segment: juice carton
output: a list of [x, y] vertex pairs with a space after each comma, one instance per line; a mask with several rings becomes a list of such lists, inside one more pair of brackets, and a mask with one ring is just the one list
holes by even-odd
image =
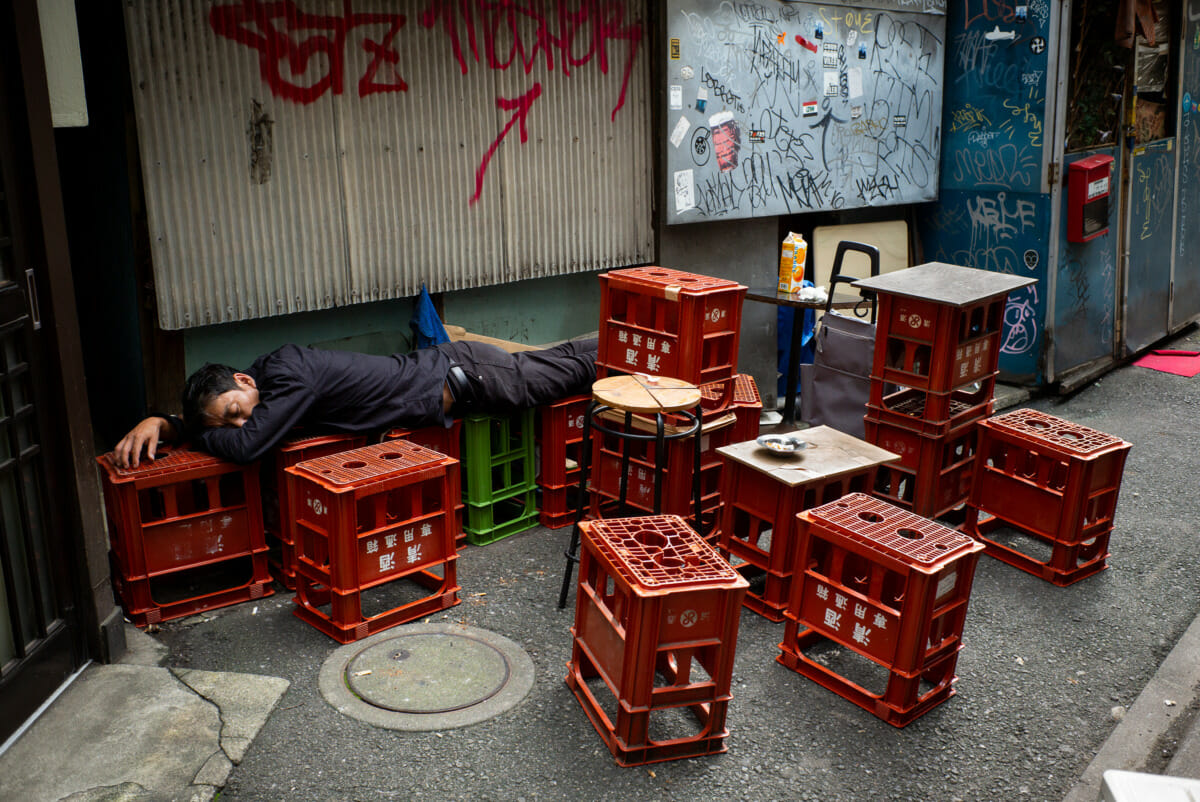
[[802, 235], [790, 232], [782, 243], [779, 273], [778, 292], [797, 292], [801, 289], [807, 261], [807, 244]]

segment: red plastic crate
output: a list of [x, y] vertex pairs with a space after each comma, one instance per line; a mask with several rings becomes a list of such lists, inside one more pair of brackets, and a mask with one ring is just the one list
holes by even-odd
[[945, 436], [969, 423], [976, 422], [991, 415], [994, 409], [995, 374], [969, 389], [964, 388], [948, 393], [928, 393], [910, 388], [904, 388], [884, 395], [884, 382], [874, 377], [871, 382], [866, 417], [896, 427], [901, 427], [929, 436]]
[[[905, 725], [954, 694], [955, 669], [975, 567], [982, 545], [963, 534], [863, 494], [854, 494], [799, 514], [795, 575], [786, 615], [787, 623], [778, 661], [897, 727]], [[878, 691], [868, 690], [803, 653], [805, 648], [830, 640], [887, 669], [886, 687]]]
[[755, 439], [759, 436], [761, 415], [763, 406], [759, 392], [753, 378], [746, 374], [739, 374], [736, 378], [733, 403], [736, 419], [733, 437], [734, 442], [741, 442]]
[[730, 280], [708, 277], [662, 267], [649, 266], [612, 271], [601, 275], [601, 305], [599, 347], [597, 364], [618, 372], [670, 376], [699, 385], [735, 377], [740, 330], [741, 306], [747, 288]]
[[[1063, 587], [1107, 568], [1108, 546], [1125, 460], [1132, 445], [1118, 438], [1035, 410], [1019, 409], [981, 422], [979, 451], [963, 530], [986, 544], [987, 553], [1005, 562]], [[1039, 560], [986, 535], [1005, 525], [1052, 546], [1050, 559]]]
[[[96, 458], [100, 466], [118, 592], [132, 622], [142, 626], [272, 594], [262, 516], [258, 464], [238, 465], [205, 453], [182, 448], [161, 448], [155, 460], [142, 462], [137, 468], [118, 468], [111, 453]], [[193, 596], [175, 587], [204, 567], [228, 568], [237, 573], [224, 588], [198, 588]]]
[[[751, 584], [744, 601], [745, 607], [775, 622], [783, 622], [794, 571], [797, 513], [856, 492], [866, 492], [873, 488], [878, 466], [896, 457], [828, 427], [817, 427], [803, 431], [813, 440], [810, 453], [824, 452], [823, 458], [804, 461], [802, 454], [792, 458], [767, 452], [748, 442], [721, 448], [722, 471], [721, 486], [722, 513], [718, 549]], [[758, 577], [763, 578], [760, 591]]]
[[932, 465], [914, 470], [900, 465], [889, 465], [881, 466], [876, 476], [876, 483], [872, 495], [908, 510], [920, 516], [932, 519], [940, 518], [963, 506], [969, 497], [974, 471], [975, 454], [971, 454], [940, 469]]
[[294, 539], [289, 515], [290, 505], [287, 494], [286, 468], [301, 461], [361, 447], [366, 444], [366, 437], [361, 435], [331, 434], [332, 435], [300, 436], [285, 439], [262, 464], [261, 476], [263, 517], [269, 552], [269, 563], [272, 576], [289, 590], [295, 590]]
[[457, 501], [455, 507], [457, 526], [456, 548], [461, 549], [467, 545], [467, 538], [462, 526], [464, 504], [461, 499], [461, 453], [460, 444], [462, 425], [461, 419], [455, 419], [451, 427], [432, 426], [416, 429], [394, 428], [385, 433], [382, 438], [383, 442], [398, 439], [406, 440], [453, 458], [457, 463], [448, 468], [451, 482], [451, 492]]
[[[739, 609], [747, 583], [677, 515], [582, 522], [580, 565], [572, 650], [566, 681], [619, 765], [627, 766], [725, 752], [728, 732], [725, 726], [739, 621]], [[681, 709], [692, 712], [696, 724], [686, 733], [675, 731], [668, 737], [654, 736], [656, 722]]]
[[880, 421], [875, 418], [875, 411], [869, 408], [864, 420], [865, 441], [901, 456], [896, 465], [914, 471], [917, 475], [938, 474], [952, 469], [971, 459], [976, 452], [979, 438], [978, 425], [981, 419], [970, 420], [941, 436], [924, 434], [908, 427]]
[[453, 458], [457, 461], [461, 459], [460, 443], [462, 426], [462, 419], [455, 419], [449, 428], [439, 425], [412, 429], [399, 427], [391, 429], [380, 438], [384, 442], [397, 439], [403, 439]]
[[577, 480], [581, 447], [586, 429], [586, 418], [591, 395], [578, 395], [553, 403], [537, 407], [536, 444], [540, 453], [540, 468], [536, 482], [543, 487], [561, 487]]
[[[452, 458], [401, 439], [299, 463], [287, 469], [295, 531], [297, 616], [344, 644], [457, 604], [456, 553], [457, 519], [450, 467], [456, 463]], [[363, 592], [397, 580], [409, 580], [432, 592], [373, 614], [363, 613]]]
[[577, 510], [576, 503], [578, 483], [576, 482], [557, 487], [540, 486], [541, 496], [541, 503], [539, 507], [539, 524], [551, 529], [559, 529], [573, 524]]
[[955, 306], [931, 300], [880, 292], [875, 352], [872, 375], [886, 382], [935, 393], [948, 393], [957, 387], [987, 378], [997, 372], [1003, 315], [1007, 294], [980, 300], [964, 306]]

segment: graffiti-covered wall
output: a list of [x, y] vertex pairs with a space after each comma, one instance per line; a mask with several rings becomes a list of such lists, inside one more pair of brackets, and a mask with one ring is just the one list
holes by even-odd
[[1042, 372], [1050, 212], [1049, 197], [1045, 192], [1045, 127], [1052, 21], [1049, 0], [1030, 0], [1022, 18], [1013, 4], [970, 0], [950, 0], [948, 5], [942, 189], [938, 203], [925, 208], [918, 217], [926, 261], [939, 261], [1038, 279], [1036, 283], [1011, 295], [1005, 313], [1005, 331], [1000, 360], [1001, 375], [1013, 380], [1036, 381]]

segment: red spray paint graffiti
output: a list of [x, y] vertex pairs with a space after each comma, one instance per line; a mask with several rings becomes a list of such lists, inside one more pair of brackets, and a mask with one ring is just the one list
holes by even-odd
[[[311, 103], [329, 91], [339, 95], [343, 92], [345, 39], [349, 31], [364, 25], [384, 25], [388, 28], [380, 40], [364, 39], [363, 48], [373, 57], [359, 80], [358, 91], [360, 98], [377, 93], [407, 91], [407, 83], [393, 71], [392, 82], [377, 81], [380, 68], [385, 64], [394, 66], [400, 59], [392, 44], [394, 39], [407, 20], [403, 14], [357, 13], [352, 10], [352, 0], [343, 0], [343, 16], [310, 14], [299, 10], [293, 1], [263, 2], [256, 0], [243, 0], [235, 4], [214, 6], [210, 11], [209, 24], [215, 33], [259, 51], [260, 75], [275, 95], [303, 104]], [[297, 84], [294, 79], [304, 74], [313, 58], [323, 58], [328, 72], [309, 85]], [[293, 41], [293, 34], [308, 34], [302, 42]], [[286, 62], [289, 74], [285, 76], [280, 69]]]
[[[566, 0], [552, 0], [552, 13], [543, 13], [539, 0], [432, 0], [417, 19], [426, 30], [442, 29], [463, 75], [468, 74], [469, 60], [502, 72], [517, 64], [527, 76], [539, 65], [551, 73], [557, 68], [568, 77], [574, 68], [596, 63], [604, 76], [610, 71], [610, 46], [623, 43], [626, 49], [620, 89], [610, 120], [622, 109], [643, 31], [640, 21], [626, 19], [624, 3], [619, 0], [579, 0], [572, 8]], [[395, 69], [400, 57], [392, 42], [407, 20], [403, 14], [354, 13], [351, 0], [344, 0], [341, 17], [305, 13], [291, 0], [272, 2], [244, 0], [213, 7], [208, 20], [215, 33], [259, 51], [260, 75], [276, 96], [307, 105], [328, 92], [343, 93], [344, 51], [347, 33], [363, 25], [386, 25], [386, 31], [380, 39], [365, 38], [362, 46], [372, 57], [358, 83], [359, 96], [408, 90], [408, 85]], [[514, 114], [486, 151], [477, 169], [472, 205], [480, 198], [489, 161], [518, 121], [521, 143], [527, 142], [526, 118], [534, 101], [541, 95], [542, 85], [536, 81], [528, 91], [514, 98], [496, 97], [497, 108]], [[297, 83], [296, 78], [306, 73], [312, 58], [323, 58], [328, 72], [308, 86]], [[391, 82], [378, 80], [378, 74], [386, 65], [392, 73]], [[292, 39], [298, 33], [309, 37], [299, 42]], [[289, 74], [280, 71], [285, 63]]]

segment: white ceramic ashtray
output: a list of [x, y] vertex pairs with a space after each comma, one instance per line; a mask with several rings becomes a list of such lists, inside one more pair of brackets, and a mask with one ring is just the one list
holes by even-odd
[[755, 442], [760, 446], [776, 452], [785, 453], [792, 453], [806, 448], [807, 444], [805, 441], [794, 435], [782, 434], [768, 434], [759, 436]]

